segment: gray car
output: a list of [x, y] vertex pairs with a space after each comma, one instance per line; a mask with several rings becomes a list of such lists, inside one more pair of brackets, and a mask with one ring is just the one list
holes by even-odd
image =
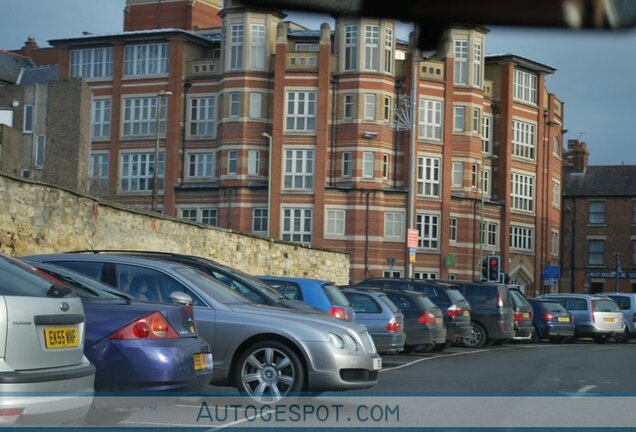
[[191, 296], [200, 335], [212, 346], [214, 362], [213, 385], [235, 385], [241, 392], [261, 401], [277, 400], [291, 393], [369, 388], [376, 384], [381, 362], [369, 333], [363, 326], [330, 318], [321, 313], [312, 314], [273, 306], [255, 304], [199, 270], [179, 263], [130, 256], [83, 254], [34, 255], [30, 259], [68, 267], [110, 284], [134, 297], [160, 302], [169, 302], [178, 294]]
[[559, 294], [545, 294], [538, 297], [557, 301], [563, 305], [573, 316], [575, 327], [575, 338], [591, 337], [598, 343], [604, 343], [608, 338], [623, 334], [625, 330], [624, 318], [619, 307], [614, 301], [607, 297], [602, 297], [585, 294], [575, 294], [561, 293]]
[[390, 299], [385, 294], [379, 291], [348, 288], [341, 290], [345, 295], [351, 304], [356, 315], [356, 322], [365, 325], [372, 337], [379, 353], [394, 353], [403, 351], [406, 340], [406, 334], [404, 331], [404, 316]]
[[628, 342], [631, 338], [636, 337], [636, 293], [622, 293], [615, 292], [611, 293], [600, 293], [597, 294], [612, 299], [620, 308], [624, 318], [625, 327], [625, 331], [622, 337], [620, 338], [621, 342]]
[[[35, 270], [15, 260], [0, 254], [0, 424], [59, 424], [83, 418], [91, 404], [95, 370], [83, 354], [84, 334], [84, 315], [81, 301], [67, 286], [37, 274]], [[43, 397], [38, 397], [37, 393], [43, 393]]]

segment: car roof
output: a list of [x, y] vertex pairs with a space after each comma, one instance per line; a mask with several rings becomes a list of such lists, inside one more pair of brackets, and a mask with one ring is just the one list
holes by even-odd
[[[57, 261], [69, 260], [102, 262], [106, 262], [130, 264], [136, 264], [154, 268], [169, 268], [174, 269], [190, 267], [178, 262], [161, 260], [148, 257], [142, 257], [123, 254], [122, 255], [114, 254], [90, 254], [80, 253], [45, 254], [27, 256], [23, 257], [28, 260], [44, 261], [53, 264]], [[54, 258], [54, 260], [47, 260], [47, 258]]]
[[289, 276], [274, 276], [264, 275], [262, 276], [255, 276], [259, 279], [272, 280], [279, 280], [284, 281], [301, 283], [306, 282], [313, 282], [321, 284], [333, 284], [333, 281], [324, 280], [309, 278], [305, 278]]
[[413, 296], [417, 296], [428, 297], [426, 293], [421, 292], [412, 290], [403, 290], [387, 288], [370, 286], [359, 285], [352, 288], [352, 289], [364, 291], [376, 291], [387, 294], [387, 293], [396, 294], [405, 294]]

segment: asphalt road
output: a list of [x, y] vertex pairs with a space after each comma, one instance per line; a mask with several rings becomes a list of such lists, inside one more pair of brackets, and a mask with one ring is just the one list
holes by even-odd
[[[261, 422], [268, 414], [242, 406], [232, 415], [219, 418], [219, 413], [207, 411], [202, 415], [200, 400], [186, 400], [167, 408], [141, 410], [122, 422], [121, 426], [135, 427], [180, 426], [192, 425], [208, 427], [212, 430], [239, 427], [342, 427], [395, 427], [433, 426], [440, 427], [498, 427], [531, 426], [549, 427], [560, 426], [576, 427], [633, 426], [636, 422], [636, 361], [636, 340], [629, 344], [608, 343], [600, 345], [590, 341], [580, 341], [575, 344], [512, 344], [475, 350], [455, 346], [442, 353], [419, 353], [385, 356], [378, 386], [365, 391], [326, 394], [308, 403], [342, 407], [341, 412], [325, 411], [325, 416], [316, 418], [315, 414], [301, 418], [296, 425], [283, 415], [283, 423]], [[238, 393], [233, 389], [210, 387], [209, 391], [224, 395], [208, 402], [211, 406], [230, 399]], [[364, 418], [360, 420], [360, 405], [370, 408], [377, 405], [374, 421], [370, 420], [371, 411], [362, 411]]]

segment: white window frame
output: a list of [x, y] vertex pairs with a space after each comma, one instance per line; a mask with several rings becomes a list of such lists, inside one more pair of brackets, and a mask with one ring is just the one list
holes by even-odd
[[243, 68], [243, 55], [244, 33], [244, 27], [243, 23], [236, 23], [230, 25], [230, 53], [229, 70], [239, 70]]
[[537, 74], [518, 69], [514, 69], [513, 88], [513, 99], [524, 102], [536, 105], [537, 101], [537, 85], [538, 79]]
[[464, 162], [452, 162], [452, 187], [462, 188], [464, 185]]
[[316, 126], [316, 91], [302, 90], [288, 90], [286, 93], [286, 115], [285, 130], [291, 132], [315, 132]]
[[473, 43], [473, 78], [474, 86], [481, 88], [482, 82], [482, 62], [483, 58], [482, 53], [482, 44], [479, 40]]
[[89, 162], [89, 171], [88, 173], [89, 179], [108, 180], [109, 176], [109, 161], [110, 157], [109, 153], [94, 153], [90, 155]]
[[365, 102], [364, 107], [364, 120], [368, 120], [373, 121], [376, 119], [376, 98], [377, 100], [376, 94], [372, 94], [366, 93], [364, 98]]
[[441, 158], [437, 157], [423, 156], [418, 156], [417, 167], [417, 194], [419, 197], [436, 198], [440, 198], [441, 194], [441, 181], [442, 171]]
[[362, 161], [362, 178], [369, 179], [375, 177], [375, 153], [368, 151], [364, 151]]
[[250, 33], [250, 68], [253, 70], [265, 70], [266, 46], [265, 44], [266, 40], [266, 26], [263, 24], [251, 24]]
[[342, 177], [352, 177], [353, 175], [353, 153], [349, 151], [345, 151], [347, 152], [343, 152], [342, 165]]
[[229, 118], [239, 118], [241, 113], [241, 92], [229, 92]]
[[34, 160], [34, 169], [43, 169], [45, 162], [46, 150], [47, 138], [45, 134], [39, 134], [35, 136], [34, 147], [34, 154], [33, 152]]
[[359, 29], [358, 25], [346, 25], [344, 31], [344, 49], [345, 53], [344, 58], [344, 71], [352, 71], [357, 69], [358, 65], [358, 37]]
[[234, 149], [232, 149], [227, 151], [227, 174], [230, 175], [237, 175], [238, 171], [238, 150]]
[[434, 280], [438, 279], [438, 273], [436, 272], [419, 271], [415, 271], [414, 274], [414, 279], [421, 280]]
[[384, 213], [384, 237], [387, 238], [400, 239], [404, 238], [404, 212], [386, 211]]
[[383, 101], [384, 99], [383, 112], [383, 120], [387, 122], [391, 121], [392, 103], [392, 98], [389, 96], [384, 96]]
[[419, 138], [422, 139], [437, 141], [441, 141], [443, 136], [443, 101], [421, 98], [420, 97], [419, 114]]
[[531, 252], [534, 250], [534, 228], [520, 225], [510, 224], [510, 248], [518, 251]]
[[553, 155], [560, 159], [562, 151], [562, 150], [559, 138], [556, 135], [553, 140]]
[[557, 230], [552, 229], [551, 232], [551, 256], [555, 257], [559, 257], [560, 239], [560, 232]]
[[110, 138], [112, 102], [110, 98], [101, 98], [92, 100], [92, 113], [91, 136], [92, 140], [108, 139]]
[[346, 119], [350, 119], [354, 118], [355, 114], [355, 95], [353, 94], [345, 94], [344, 97], [344, 107], [343, 118]]
[[536, 156], [536, 126], [535, 124], [513, 119], [512, 130], [513, 135], [512, 140], [512, 155], [521, 158], [534, 161]]
[[249, 92], [249, 117], [252, 119], [258, 119], [262, 118], [262, 105], [263, 93], [259, 92]]
[[482, 153], [492, 154], [493, 149], [492, 144], [492, 116], [482, 115]]
[[31, 134], [34, 132], [35, 118], [35, 112], [34, 105], [30, 104], [25, 104], [23, 111], [23, 133], [27, 134]]
[[554, 178], [552, 180], [552, 207], [556, 209], [560, 209], [561, 205], [561, 186], [560, 181]]
[[[588, 225], [604, 225], [606, 222], [606, 205], [605, 201], [589, 201], [588, 220]], [[592, 208], [597, 206], [597, 209]]]
[[146, 137], [155, 136], [155, 130], [157, 122], [157, 103], [159, 100], [159, 136], [165, 138], [167, 113], [167, 98], [155, 96], [145, 96], [141, 97], [128, 97], [124, 98], [122, 119], [123, 123], [122, 137]]
[[416, 216], [416, 227], [419, 232], [418, 246], [422, 249], [433, 250], [439, 250], [439, 215], [427, 213], [418, 213]]
[[340, 237], [345, 235], [346, 225], [346, 210], [342, 209], [330, 208], [325, 208], [325, 224], [324, 228], [325, 232], [325, 236], [334, 237]]
[[498, 244], [499, 230], [499, 224], [495, 222], [488, 221], [480, 222], [480, 227], [479, 242], [480, 244], [489, 248], [496, 248]]
[[282, 240], [295, 243], [307, 244], [311, 244], [313, 237], [313, 208], [295, 207], [283, 207], [282, 209], [281, 228]]
[[389, 74], [393, 74], [393, 49], [394, 45], [393, 40], [393, 29], [390, 27], [385, 27], [385, 38], [384, 42], [385, 46], [384, 53], [385, 51], [384, 60], [384, 72]]
[[124, 77], [151, 76], [168, 74], [169, 70], [169, 45], [166, 41], [159, 43], [154, 43], [127, 45], [124, 48]]
[[[122, 152], [120, 156], [121, 160], [120, 165], [120, 175], [119, 190], [123, 193], [150, 193], [153, 189], [154, 172], [153, 174], [155, 151], [141, 151], [139, 152]], [[165, 152], [160, 151], [159, 156], [157, 176], [158, 180], [158, 190], [163, 190], [164, 168], [165, 164], [164, 159]]]
[[198, 151], [196, 152], [190, 152], [186, 153], [187, 172], [186, 177], [188, 179], [200, 180], [205, 179], [210, 179], [214, 177], [214, 152], [210, 151], [202, 152]]
[[469, 41], [466, 39], [458, 39], [454, 41], [454, 84], [468, 85], [468, 78], [469, 74], [468, 71]]
[[253, 208], [252, 213], [252, 232], [255, 234], [261, 234], [259, 235], [267, 234], [268, 229], [268, 208], [265, 207], [261, 208]]
[[[605, 262], [604, 258], [605, 250], [605, 239], [588, 239], [588, 243], [587, 248], [588, 257], [587, 264], [590, 266], [604, 266]], [[599, 248], [592, 248], [593, 244], [601, 247]]]
[[179, 215], [182, 220], [184, 220], [210, 226], [218, 226], [219, 222], [219, 213], [218, 208], [214, 207], [188, 206], [179, 206]]
[[382, 156], [382, 178], [386, 180], [387, 179], [389, 178], [390, 168], [390, 155], [387, 153], [383, 153]]
[[260, 175], [260, 150], [248, 150], [248, 175], [256, 176]]
[[215, 137], [216, 135], [216, 96], [194, 96], [189, 99], [189, 104], [188, 121], [189, 125], [188, 132], [190, 137], [194, 138]]
[[453, 132], [462, 133], [466, 131], [465, 122], [466, 124], [466, 106], [462, 105], [455, 105], [453, 112]]
[[477, 188], [480, 175], [479, 174], [479, 165], [476, 163], [472, 163], [471, 166], [471, 173], [470, 182], [471, 188], [475, 189]]
[[485, 196], [490, 196], [491, 194], [491, 169], [487, 168], [484, 167], [481, 172], [482, 174], [482, 189]]
[[449, 241], [452, 242], [457, 242], [458, 238], [458, 218], [456, 217], [450, 217], [449, 222]]
[[517, 172], [511, 172], [511, 208], [514, 210], [533, 213], [535, 209], [534, 201], [535, 191], [535, 176], [533, 175], [525, 174]]
[[283, 190], [312, 191], [314, 188], [315, 154], [314, 150], [287, 148], [284, 152], [284, 173]]
[[113, 47], [102, 47], [100, 48], [90, 48], [74, 49], [70, 51], [70, 76], [73, 78], [80, 77], [87, 80], [104, 79], [112, 78], [113, 62]]
[[364, 70], [369, 71], [379, 71], [380, 58], [380, 26], [376, 25], [365, 25], [364, 29], [365, 33], [364, 65]]
[[474, 106], [472, 110], [473, 114], [472, 129], [473, 133], [479, 135], [480, 133], [480, 126], [481, 110], [478, 108], [474, 108]]

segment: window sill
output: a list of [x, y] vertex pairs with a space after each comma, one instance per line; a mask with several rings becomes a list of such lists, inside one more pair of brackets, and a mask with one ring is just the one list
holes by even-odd
[[169, 73], [161, 73], [159, 74], [149, 74], [129, 75], [125, 75], [122, 77], [122, 81], [129, 81], [143, 79], [152, 79], [163, 78], [167, 78], [169, 77]]
[[588, 223], [587, 226], [589, 228], [605, 228], [608, 226], [604, 223], [600, 224], [596, 224]]
[[532, 159], [519, 156], [513, 154], [512, 156], [511, 154], [511, 160], [517, 161], [519, 162], [531, 164], [536, 165], [537, 163], [536, 159]]

